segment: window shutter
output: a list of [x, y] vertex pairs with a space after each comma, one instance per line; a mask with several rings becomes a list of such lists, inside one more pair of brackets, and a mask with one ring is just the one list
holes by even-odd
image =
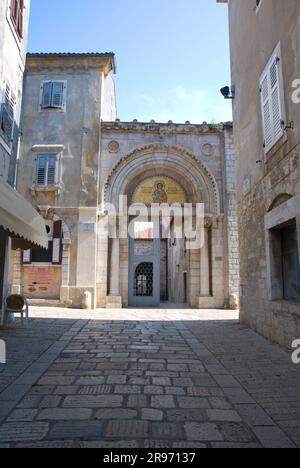
[[261, 100], [261, 105], [263, 125], [264, 140], [265, 152], [267, 153], [284, 134], [283, 125], [283, 113], [281, 101], [280, 65], [281, 61], [278, 55], [278, 49], [269, 62], [264, 73], [261, 78], [260, 82]]
[[41, 107], [43, 108], [47, 108], [51, 107], [52, 86], [52, 83], [50, 82], [45, 82], [42, 86], [42, 98]]
[[41, 155], [38, 157], [37, 164], [36, 181], [37, 185], [41, 185], [42, 186], [46, 185], [46, 168], [47, 160], [46, 156], [41, 156]]
[[52, 97], [52, 106], [56, 108], [61, 108], [63, 105], [64, 84], [65, 83], [57, 82], [53, 82]]
[[282, 136], [283, 132], [282, 123], [283, 118], [282, 114], [280, 96], [280, 83], [279, 72], [280, 60], [277, 56], [274, 58], [270, 68], [270, 75], [271, 97], [273, 126], [274, 136], [274, 140], [278, 140]]
[[48, 162], [47, 181], [47, 185], [55, 185], [56, 181], [56, 157], [52, 156], [53, 157], [49, 157]]
[[61, 265], [62, 261], [62, 248], [63, 228], [62, 221], [55, 221], [53, 227], [53, 243], [52, 260], [52, 264], [59, 265]]
[[27, 265], [32, 263], [32, 251], [29, 249], [30, 250], [22, 251], [22, 263], [23, 265]]
[[18, 12], [17, 29], [18, 33], [21, 39], [23, 36], [23, 14], [24, 4], [23, 0], [19, 0], [18, 5]]
[[261, 102], [263, 122], [264, 136], [264, 143], [266, 150], [272, 145], [273, 136], [272, 131], [272, 124], [270, 104], [269, 83], [269, 78], [267, 73], [263, 78], [261, 82]]

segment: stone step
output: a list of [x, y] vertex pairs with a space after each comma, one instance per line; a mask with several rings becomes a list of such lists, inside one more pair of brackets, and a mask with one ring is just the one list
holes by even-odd
[[39, 299], [38, 299], [29, 299], [29, 305], [33, 306], [42, 307], [64, 307], [64, 303], [63, 305], [60, 301], [60, 300]]

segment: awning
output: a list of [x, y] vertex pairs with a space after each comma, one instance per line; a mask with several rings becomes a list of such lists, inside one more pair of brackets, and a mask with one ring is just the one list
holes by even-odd
[[19, 193], [4, 182], [0, 181], [0, 224], [9, 234], [9, 236], [13, 238], [13, 248], [19, 248], [28, 249], [34, 247], [48, 248], [48, 237], [46, 231], [45, 223], [42, 217], [37, 212], [30, 203], [25, 200]]

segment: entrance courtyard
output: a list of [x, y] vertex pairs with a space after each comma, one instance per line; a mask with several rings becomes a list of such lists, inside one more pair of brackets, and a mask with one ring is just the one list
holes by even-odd
[[272, 344], [240, 324], [236, 312], [219, 310], [205, 311], [182, 309], [132, 309], [113, 311], [101, 310], [86, 313], [79, 310], [31, 308], [31, 317], [27, 327], [21, 328], [18, 320], [0, 332], [0, 338], [7, 343], [7, 364], [0, 364], [0, 447], [159, 448], [221, 448], [300, 447], [300, 367], [292, 363], [290, 353]]

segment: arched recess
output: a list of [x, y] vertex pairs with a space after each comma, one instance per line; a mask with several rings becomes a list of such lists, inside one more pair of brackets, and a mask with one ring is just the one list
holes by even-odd
[[120, 195], [132, 195], [137, 185], [142, 182], [145, 178], [165, 175], [172, 178], [182, 186], [186, 193], [188, 202], [193, 203], [204, 203], [206, 213], [218, 215], [220, 212], [220, 196], [218, 186], [214, 176], [208, 167], [191, 152], [178, 146], [161, 144], [151, 144], [136, 149], [120, 160], [118, 164], [113, 169], [103, 189], [103, 202], [112, 204], [118, 209]]
[[285, 193], [283, 193], [279, 195], [274, 199], [269, 208], [268, 211], [269, 212], [276, 208], [285, 203], [292, 198], [292, 195]]

